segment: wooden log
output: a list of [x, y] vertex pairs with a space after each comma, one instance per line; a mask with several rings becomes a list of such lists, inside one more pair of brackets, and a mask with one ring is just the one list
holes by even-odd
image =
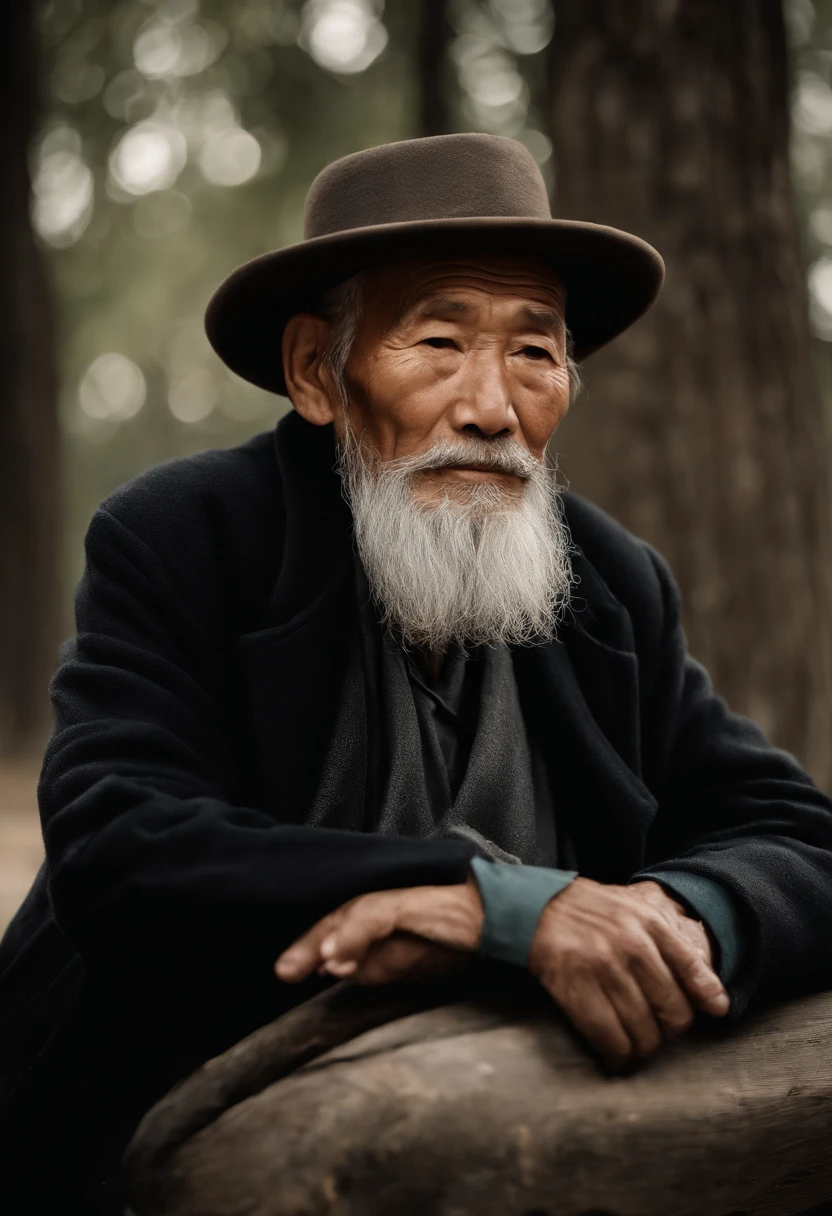
[[136, 1216], [399, 1216], [705, 1216], [789, 1216], [832, 1196], [832, 994], [813, 995], [751, 1015], [739, 1024], [703, 1024], [624, 1076], [607, 1075], [544, 996], [521, 981], [514, 992], [461, 997], [454, 987], [395, 990], [332, 989], [261, 1030], [196, 1072], [146, 1115], [126, 1156], [130, 1210]]

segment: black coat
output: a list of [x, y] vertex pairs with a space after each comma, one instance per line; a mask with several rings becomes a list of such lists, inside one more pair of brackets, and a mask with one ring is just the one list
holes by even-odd
[[[0, 1019], [6, 1111], [0, 1142], [9, 1172], [25, 1173], [36, 1142], [38, 1166], [26, 1179], [30, 1194], [44, 1184], [40, 1160], [59, 1161], [61, 1202], [110, 1171], [141, 1112], [180, 1076], [315, 988], [280, 985], [271, 968], [278, 953], [315, 919], [358, 893], [381, 888], [464, 881], [473, 846], [462, 840], [423, 841], [303, 826], [328, 745], [356, 605], [351, 574], [350, 518], [334, 468], [333, 435], [290, 414], [276, 427], [231, 450], [210, 451], [155, 467], [115, 492], [95, 514], [86, 537], [87, 566], [76, 594], [77, 638], [66, 643], [51, 688], [55, 720], [38, 789], [48, 861], [0, 947]], [[730, 713], [699, 664], [686, 655], [677, 587], [663, 558], [590, 503], [568, 492], [565, 503], [580, 584], [558, 642], [514, 652], [523, 711], [551, 763], [556, 801], [584, 876], [621, 883], [649, 862], [713, 877], [734, 893], [743, 912], [750, 964], [730, 993], [735, 1017], [751, 999], [832, 986], [832, 805], [789, 754], [773, 748], [751, 720]], [[354, 797], [361, 799], [367, 770], [365, 722], [357, 721], [348, 749]]]

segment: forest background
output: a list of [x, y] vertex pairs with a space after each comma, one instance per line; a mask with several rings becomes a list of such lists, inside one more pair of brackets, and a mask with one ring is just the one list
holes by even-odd
[[[672, 47], [651, 59], [651, 42], [673, 28], [678, 52], [694, 73], [720, 53], [728, 103], [703, 131], [728, 130], [723, 175], [752, 180], [755, 148], [773, 181], [781, 153], [788, 153], [788, 206], [774, 240], [788, 246], [793, 215], [800, 287], [783, 271], [758, 304], [784, 342], [753, 331], [781, 363], [793, 357], [789, 325], [805, 328], [793, 358], [813, 379], [794, 373], [780, 405], [756, 401], [753, 383], [737, 390], [730, 319], [727, 354], [716, 342], [713, 385], [700, 385], [690, 411], [730, 390], [735, 436], [752, 417], [771, 418], [769, 456], [716, 440], [706, 425], [710, 449], [690, 442], [692, 422], [664, 408], [656, 393], [674, 398], [674, 375], [689, 383], [695, 345], [727, 314], [720, 294], [684, 305], [671, 280], [665, 317], [677, 303], [687, 319], [673, 331], [674, 364], [646, 323], [620, 357], [588, 369], [587, 387], [554, 444], [564, 477], [663, 550], [681, 580], [692, 647], [734, 706], [757, 717], [775, 741], [794, 750], [821, 784], [830, 785], [829, 590], [829, 438], [832, 420], [832, 0], [736, 0], [730, 29], [720, 0], [690, 2], [700, 16], [687, 27], [674, 22], [675, 2], [595, 0], [163, 0], [53, 0], [7, 10], [6, 156], [22, 167], [4, 186], [7, 243], [14, 239], [15, 284], [5, 356], [20, 352], [20, 384], [0, 392], [0, 738], [7, 764], [0, 790], [7, 842], [0, 881], [10, 909], [22, 893], [41, 846], [32, 815], [32, 777], [49, 725], [47, 681], [57, 659], [57, 641], [73, 633], [72, 592], [83, 568], [83, 535], [94, 509], [109, 492], [152, 464], [209, 447], [228, 447], [274, 424], [290, 405], [235, 378], [210, 350], [201, 325], [205, 304], [226, 273], [250, 257], [301, 238], [303, 199], [314, 174], [336, 157], [385, 141], [456, 130], [490, 131], [520, 139], [533, 152], [553, 193], [554, 212], [626, 226], [655, 241], [674, 272], [674, 190], [684, 183], [690, 211], [696, 210], [696, 148], [673, 162], [696, 83], [672, 76]], [[796, 546], [782, 533], [769, 549], [769, 510], [781, 484], [794, 487]], [[667, 180], [633, 185], [648, 136], [669, 141]], [[733, 240], [741, 245], [755, 220], [753, 201], [737, 193]], [[737, 277], [710, 231], [712, 263]], [[775, 619], [771, 606], [791, 599], [808, 607]], [[787, 78], [780, 98], [778, 41], [782, 27]], [[637, 59], [671, 66], [645, 79]], [[738, 490], [712, 497], [713, 482]], [[790, 129], [778, 136], [778, 105]], [[788, 564], [796, 547], [809, 564]]]

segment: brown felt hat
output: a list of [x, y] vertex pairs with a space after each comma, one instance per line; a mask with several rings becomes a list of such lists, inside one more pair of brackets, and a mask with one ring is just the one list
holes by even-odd
[[574, 339], [573, 356], [579, 361], [621, 333], [647, 310], [657, 296], [664, 278], [664, 264], [657, 250], [638, 237], [607, 226], [551, 217], [545, 185], [535, 160], [521, 143], [504, 137], [468, 132], [384, 144], [337, 160], [318, 173], [306, 198], [303, 241], [258, 257], [240, 266], [221, 284], [208, 304], [204, 325], [213, 348], [233, 371], [262, 388], [286, 394], [281, 357], [281, 334], [291, 315], [314, 310], [322, 294], [357, 272], [379, 266], [397, 258], [452, 256], [473, 252], [531, 257], [553, 267], [566, 289], [566, 321]]

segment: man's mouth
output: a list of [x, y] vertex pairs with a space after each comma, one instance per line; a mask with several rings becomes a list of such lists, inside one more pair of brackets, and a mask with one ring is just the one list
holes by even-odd
[[495, 475], [514, 476], [519, 477], [521, 475], [512, 470], [507, 470], [491, 464], [474, 462], [467, 462], [450, 465], [445, 465], [433, 470], [440, 473], [443, 469], [455, 471], [471, 471], [495, 474]]

